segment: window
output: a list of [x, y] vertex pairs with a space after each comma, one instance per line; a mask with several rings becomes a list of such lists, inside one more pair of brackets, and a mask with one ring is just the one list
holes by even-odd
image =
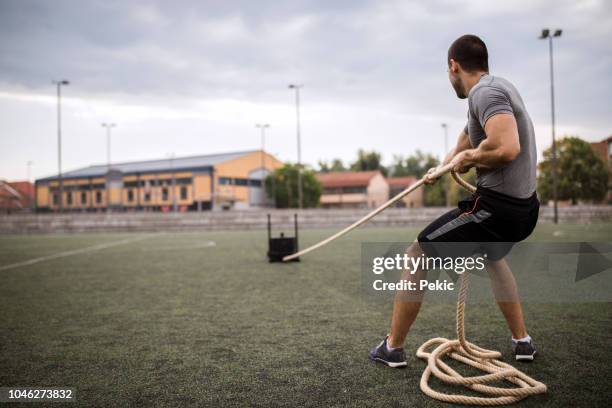
[[128, 190], [128, 194], [127, 196], [128, 202], [133, 202], [134, 200], [134, 190], [130, 190], [132, 189]]
[[340, 187], [336, 188], [324, 188], [323, 191], [324, 194], [352, 194], [359, 193], [363, 194], [367, 192], [367, 188], [365, 187]]
[[59, 195], [58, 193], [54, 193], [53, 196], [53, 203], [54, 205], [58, 205], [59, 203]]
[[101, 191], [96, 191], [95, 198], [96, 203], [99, 204], [102, 202], [102, 195]]
[[225, 185], [248, 186], [254, 186], [259, 187], [262, 185], [262, 181], [258, 179], [236, 178], [223, 177], [219, 177], [218, 182], [221, 185]]
[[366, 193], [366, 187], [345, 187], [343, 188], [343, 192], [344, 194], [359, 193]]
[[151, 200], [151, 194], [149, 192], [145, 192], [144, 199], [146, 202], [150, 202]]
[[164, 187], [162, 189], [162, 199], [163, 201], [167, 201], [168, 199], [168, 188]]
[[87, 193], [85, 192], [81, 192], [81, 204], [85, 205], [87, 202]]
[[181, 186], [180, 189], [180, 196], [181, 200], [186, 200], [188, 197], [188, 190], [186, 186]]
[[72, 193], [70, 192], [68, 193], [67, 194], [67, 203], [68, 205], [72, 205], [73, 200], [72, 199]]

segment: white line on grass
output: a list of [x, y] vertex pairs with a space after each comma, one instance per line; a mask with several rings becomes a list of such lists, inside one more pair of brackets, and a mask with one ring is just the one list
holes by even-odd
[[20, 262], [12, 264], [0, 266], [0, 271], [3, 271], [30, 265], [50, 260], [96, 251], [112, 247], [126, 244], [151, 238], [155, 236], [159, 236], [161, 234], [155, 234], [133, 238], [90, 246], [73, 250], [61, 252]]
[[180, 246], [168, 246], [148, 248], [142, 248], [141, 251], [146, 252], [173, 251], [188, 250], [208, 248], [217, 246], [215, 241], [204, 241], [204, 242], [196, 244]]

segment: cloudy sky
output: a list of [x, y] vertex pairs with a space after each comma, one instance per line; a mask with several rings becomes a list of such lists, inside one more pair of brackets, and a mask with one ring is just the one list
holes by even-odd
[[32, 178], [41, 177], [57, 172], [56, 97], [52, 80], [66, 78], [72, 83], [63, 89], [63, 169], [68, 170], [106, 161], [105, 134], [100, 122], [114, 122], [112, 161], [158, 158], [260, 148], [260, 138], [254, 123], [270, 122], [266, 149], [283, 160], [296, 161], [294, 93], [286, 87], [291, 82], [304, 84], [302, 91], [303, 160], [310, 164], [335, 157], [352, 160], [358, 148], [377, 149], [389, 163], [395, 154], [409, 154], [418, 148], [441, 155], [444, 144], [441, 123], [448, 123], [452, 140], [465, 124], [466, 102], [457, 99], [449, 84], [446, 71], [446, 50], [457, 36], [470, 32], [481, 36], [489, 47], [491, 73], [509, 78], [519, 88], [535, 123], [540, 150], [550, 143], [550, 101], [547, 42], [536, 39], [543, 27], [563, 28], [563, 36], [555, 42], [555, 67], [558, 134], [577, 134], [591, 142], [612, 135], [612, 1], [578, 0], [492, 2], [488, 0], [468, 1], [345, 0], [339, 1], [127, 1], [123, 0], [65, 1], [0, 0], [0, 179], [25, 179], [28, 161], [32, 161]]

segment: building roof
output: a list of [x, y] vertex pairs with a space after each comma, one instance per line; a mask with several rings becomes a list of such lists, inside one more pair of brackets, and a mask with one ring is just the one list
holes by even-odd
[[413, 184], [417, 181], [417, 178], [413, 176], [403, 176], [401, 177], [389, 177], [386, 179], [388, 184], [389, 184], [390, 188], [406, 188]]
[[26, 183], [32, 185], [28, 182], [23, 182], [11, 183], [0, 180], [0, 210], [5, 211], [12, 211], [21, 210], [29, 207], [32, 201], [33, 196], [20, 191], [17, 187], [25, 188]]
[[8, 182], [8, 184], [22, 195], [30, 199], [34, 198], [35, 191], [33, 183], [32, 183], [28, 181], [17, 181], [13, 182]]
[[316, 178], [324, 188], [351, 187], [364, 187], [369, 185], [371, 179], [381, 173], [377, 170], [375, 171], [349, 172], [351, 171], [342, 172], [317, 173]]
[[[120, 171], [125, 174], [140, 174], [167, 171], [172, 168], [176, 171], [183, 170], [204, 169], [211, 169], [214, 165], [241, 157], [259, 150], [244, 151], [203, 155], [184, 157], [167, 158], [154, 160], [114, 163], [111, 164], [111, 169]], [[76, 178], [99, 177], [105, 176], [108, 171], [108, 166], [104, 164], [81, 168], [63, 173], [63, 178]], [[57, 179], [57, 175], [36, 180], [39, 181], [47, 181]]]
[[0, 195], [3, 197], [13, 197], [18, 198], [20, 197], [20, 193], [11, 186], [10, 183], [6, 182], [7, 181], [0, 180]]

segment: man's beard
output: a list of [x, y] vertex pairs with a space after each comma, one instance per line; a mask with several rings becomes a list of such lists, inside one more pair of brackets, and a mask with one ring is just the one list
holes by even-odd
[[467, 96], [461, 83], [459, 78], [455, 78], [457, 79], [451, 79], [451, 84], [456, 93], [456, 94], [459, 99], [463, 99], [467, 98]]

